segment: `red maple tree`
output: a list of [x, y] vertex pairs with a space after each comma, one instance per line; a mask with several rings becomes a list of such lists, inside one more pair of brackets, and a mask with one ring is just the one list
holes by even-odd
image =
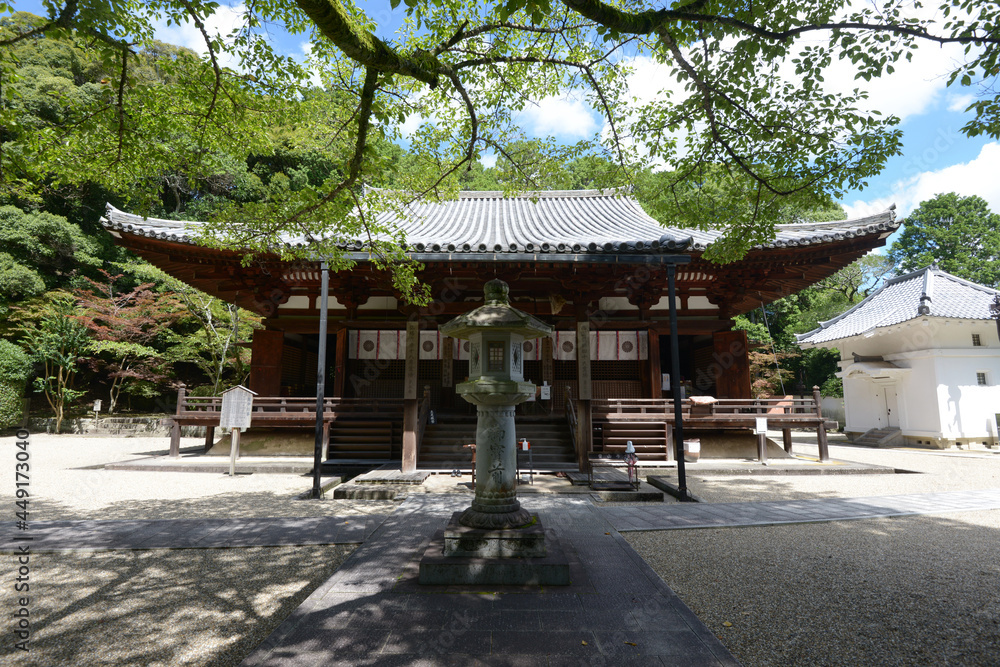
[[105, 372], [110, 382], [108, 413], [115, 413], [121, 393], [143, 392], [155, 394], [157, 387], [165, 384], [170, 365], [154, 343], [180, 315], [179, 304], [173, 296], [159, 293], [151, 289], [155, 283], [143, 283], [129, 289], [120, 287], [125, 274], [112, 274], [101, 269], [104, 279], [100, 282], [86, 278], [88, 286], [77, 289], [76, 295], [84, 312], [78, 319], [92, 332], [89, 363], [96, 370]]

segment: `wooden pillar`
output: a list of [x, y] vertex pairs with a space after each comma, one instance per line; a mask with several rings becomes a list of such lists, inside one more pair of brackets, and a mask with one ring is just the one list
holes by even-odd
[[820, 461], [825, 462], [830, 460], [828, 446], [826, 429], [822, 413], [822, 406], [820, 390], [818, 386], [813, 386], [813, 395], [816, 406], [816, 411], [820, 421], [817, 432], [819, 455]]
[[713, 363], [714, 373], [717, 373], [716, 386], [716, 394], [718, 398], [741, 399], [748, 399], [752, 398], [747, 337], [745, 331], [735, 331], [717, 332], [713, 334], [713, 342], [714, 346]]
[[577, 322], [577, 334], [576, 339], [578, 394], [579, 400], [592, 400], [592, 388], [590, 346], [590, 325], [589, 321]]
[[[782, 429], [783, 442], [783, 446], [785, 451], [790, 454], [792, 453], [792, 441], [791, 428], [787, 427]], [[791, 412], [791, 408], [785, 406], [784, 413], [787, 414]]]
[[336, 333], [336, 338], [334, 355], [335, 361], [335, 367], [333, 381], [333, 391], [332, 396], [339, 398], [344, 398], [344, 393], [347, 369], [349, 332], [348, 328], [341, 328]]
[[453, 388], [454, 354], [454, 339], [450, 337], [446, 336], [441, 339], [441, 368], [442, 388]]
[[249, 388], [260, 396], [280, 396], [281, 371], [284, 335], [282, 331], [259, 329], [253, 332], [249, 382]]
[[767, 436], [766, 432], [757, 434], [758, 460], [763, 464], [767, 464]]
[[[171, 428], [169, 450], [170, 457], [179, 457], [180, 437], [180, 425], [175, 417], [171, 422]], [[185, 409], [186, 387], [182, 382], [178, 387], [177, 397], [176, 416], [180, 416]]]
[[416, 436], [418, 416], [418, 396], [417, 391], [419, 351], [419, 323], [415, 321], [408, 321], [406, 327], [404, 394], [402, 458], [401, 467], [404, 473], [416, 471], [416, 459], [417, 447]]
[[660, 349], [659, 344], [659, 335], [657, 331], [653, 329], [648, 329], [648, 350], [647, 354], [648, 362], [648, 371], [650, 384], [648, 396], [654, 399], [658, 399], [662, 397]]
[[541, 338], [541, 378], [543, 382], [547, 382], [550, 386], [554, 384], [554, 361], [553, 340], [548, 337]]
[[592, 391], [592, 385], [590, 351], [590, 321], [578, 321], [577, 326], [577, 379], [579, 399], [578, 404], [578, 411], [579, 435], [578, 464], [580, 472], [587, 472], [589, 455], [593, 448]]
[[206, 426], [205, 449], [206, 454], [211, 448], [214, 444], [214, 438], [215, 426]]

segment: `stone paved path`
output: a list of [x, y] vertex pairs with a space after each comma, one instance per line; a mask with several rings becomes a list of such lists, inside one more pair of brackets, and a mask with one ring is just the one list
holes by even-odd
[[410, 497], [357, 551], [242, 663], [249, 666], [361, 665], [739, 665], [721, 643], [674, 594], [586, 499], [533, 497], [524, 504], [537, 513], [546, 529], [554, 531], [570, 556], [573, 585], [546, 589], [489, 587], [454, 589], [421, 587], [415, 581], [415, 565], [424, 544], [469, 499], [427, 495]]
[[332, 517], [168, 520], [103, 521], [97, 520], [30, 522], [27, 530], [18, 530], [14, 522], [0, 522], [0, 551], [15, 551], [18, 544], [26, 543], [15, 538], [30, 537], [31, 551], [36, 552], [71, 550], [123, 550], [169, 548], [211, 548], [363, 543], [385, 519], [386, 515], [357, 515]]
[[1000, 490], [969, 491], [848, 498], [814, 499], [741, 503], [689, 503], [654, 506], [618, 506], [602, 508], [601, 511], [617, 531], [635, 531], [752, 526], [877, 518], [893, 516], [1000, 509]]

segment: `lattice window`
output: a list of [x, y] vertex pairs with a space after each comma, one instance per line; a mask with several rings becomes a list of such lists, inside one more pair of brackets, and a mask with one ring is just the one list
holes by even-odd
[[350, 359], [347, 365], [347, 377], [344, 384], [346, 397], [363, 398], [401, 398], [404, 392], [405, 360], [398, 360]]
[[577, 372], [576, 361], [559, 361], [557, 360], [553, 362], [554, 380], [577, 380]]
[[638, 360], [619, 360], [615, 361], [591, 361], [591, 372], [593, 380], [630, 380], [639, 381], [642, 373], [642, 362]]
[[490, 341], [488, 344], [488, 372], [500, 372], [504, 371], [504, 363], [505, 343], [498, 341]]
[[972, 344], [974, 347], [978, 347], [982, 346], [981, 337], [979, 333], [972, 333]]
[[437, 360], [421, 360], [418, 364], [418, 378], [417, 382], [418, 392], [418, 397], [423, 397], [424, 386], [429, 386], [431, 394], [431, 406], [439, 406], [441, 402], [441, 386], [442, 382], [441, 373], [441, 362]]
[[976, 372], [977, 385], [982, 386], [989, 386], [989, 380], [988, 373], [984, 372]]

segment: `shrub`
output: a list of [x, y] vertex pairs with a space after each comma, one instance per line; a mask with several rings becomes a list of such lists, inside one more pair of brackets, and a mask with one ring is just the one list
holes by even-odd
[[29, 355], [18, 346], [4, 339], [0, 339], [0, 429], [8, 428], [20, 424], [23, 414], [23, 401], [26, 382], [31, 373], [32, 363]]

